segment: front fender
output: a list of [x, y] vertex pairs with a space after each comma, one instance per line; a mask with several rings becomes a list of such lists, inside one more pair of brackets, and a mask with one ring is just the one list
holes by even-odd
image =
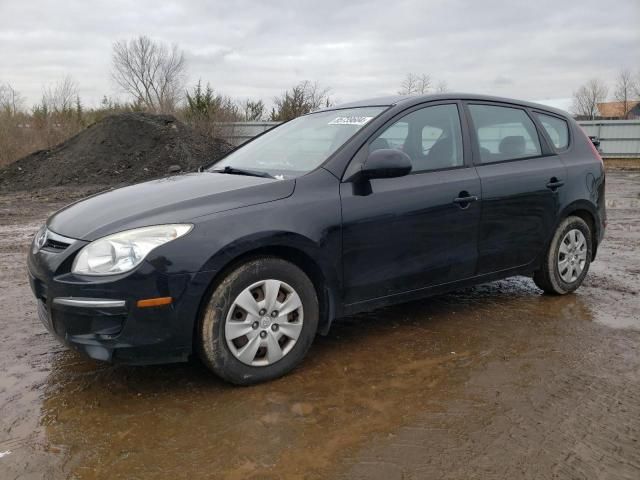
[[203, 267], [203, 271], [221, 272], [239, 258], [255, 253], [289, 249], [299, 252], [316, 264], [321, 271], [326, 280], [334, 285], [338, 284], [338, 273], [335, 268], [334, 255], [310, 239], [294, 232], [278, 231], [266, 231], [245, 236], [230, 243], [210, 257]]
[[296, 180], [296, 191], [292, 196], [275, 201], [233, 210], [199, 218], [192, 233], [184, 237], [186, 241], [181, 244], [183, 262], [177, 262], [183, 265], [194, 266], [200, 280], [208, 283], [210, 289], [232, 264], [253, 254], [269, 254], [291, 259], [304, 269], [309, 268], [320, 293], [328, 292], [322, 296], [330, 299], [326, 312], [329, 317], [340, 314], [340, 297], [342, 289], [341, 251], [342, 247], [340, 199], [338, 189], [339, 181], [329, 173], [321, 169]]

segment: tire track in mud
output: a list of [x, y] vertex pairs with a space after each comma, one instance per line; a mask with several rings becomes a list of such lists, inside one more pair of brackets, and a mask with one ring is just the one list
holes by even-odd
[[[535, 350], [507, 361], [493, 361], [480, 371], [470, 372], [470, 379], [460, 390], [449, 392], [446, 399], [437, 399], [441, 412], [424, 415], [389, 438], [381, 439], [346, 461], [348, 468], [341, 478], [395, 479], [428, 478], [458, 479], [463, 478], [502, 479], [600, 478], [637, 479], [640, 475], [640, 361], [629, 362], [628, 355], [619, 355], [613, 359], [598, 355], [580, 355], [585, 348], [592, 352], [598, 345], [575, 341], [570, 346], [559, 338], [551, 350]], [[640, 332], [618, 333], [604, 345], [611, 351], [627, 351], [640, 345]], [[572, 353], [560, 353], [568, 348]]]

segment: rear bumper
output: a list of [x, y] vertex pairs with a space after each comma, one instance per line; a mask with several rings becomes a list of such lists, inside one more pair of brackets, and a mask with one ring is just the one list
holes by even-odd
[[593, 257], [592, 260], [595, 259], [598, 247], [602, 242], [604, 238], [607, 225], [606, 195], [606, 180], [603, 173], [602, 180], [597, 190], [598, 195], [597, 210], [597, 220], [598, 224], [596, 229], [597, 233], [596, 245], [594, 245]]
[[[47, 262], [37, 258], [38, 254], [30, 254], [28, 263], [29, 281], [38, 303], [38, 314], [45, 327], [61, 342], [95, 359], [117, 363], [138, 364], [167, 363], [187, 360], [192, 351], [193, 328], [197, 317], [201, 299], [207, 288], [210, 277], [207, 273], [193, 274], [163, 274], [146, 262], [131, 274], [107, 280], [82, 279], [69, 274], [56, 275], [46, 268]], [[171, 296], [172, 304], [148, 308], [138, 308], [137, 300]]]

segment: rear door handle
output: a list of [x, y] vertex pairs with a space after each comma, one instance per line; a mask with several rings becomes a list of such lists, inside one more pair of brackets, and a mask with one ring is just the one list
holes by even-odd
[[564, 181], [559, 180], [555, 177], [552, 177], [549, 182], [549, 183], [546, 184], [546, 187], [552, 190], [554, 190], [563, 186], [564, 185]]

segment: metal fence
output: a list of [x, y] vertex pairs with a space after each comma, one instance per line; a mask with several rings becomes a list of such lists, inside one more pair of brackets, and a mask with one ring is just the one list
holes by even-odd
[[225, 122], [217, 125], [219, 129], [218, 132], [221, 136], [234, 145], [237, 146], [242, 144], [254, 137], [272, 128], [281, 122]]
[[[589, 136], [598, 137], [603, 158], [640, 158], [640, 120], [594, 120], [592, 121], [582, 121], [578, 122]], [[220, 124], [222, 136], [234, 145], [239, 145], [279, 124], [279, 122], [230, 122]]]
[[604, 158], [640, 158], [640, 120], [594, 120], [590, 121], [580, 121], [578, 122], [589, 136], [596, 137], [600, 142], [600, 150]]

